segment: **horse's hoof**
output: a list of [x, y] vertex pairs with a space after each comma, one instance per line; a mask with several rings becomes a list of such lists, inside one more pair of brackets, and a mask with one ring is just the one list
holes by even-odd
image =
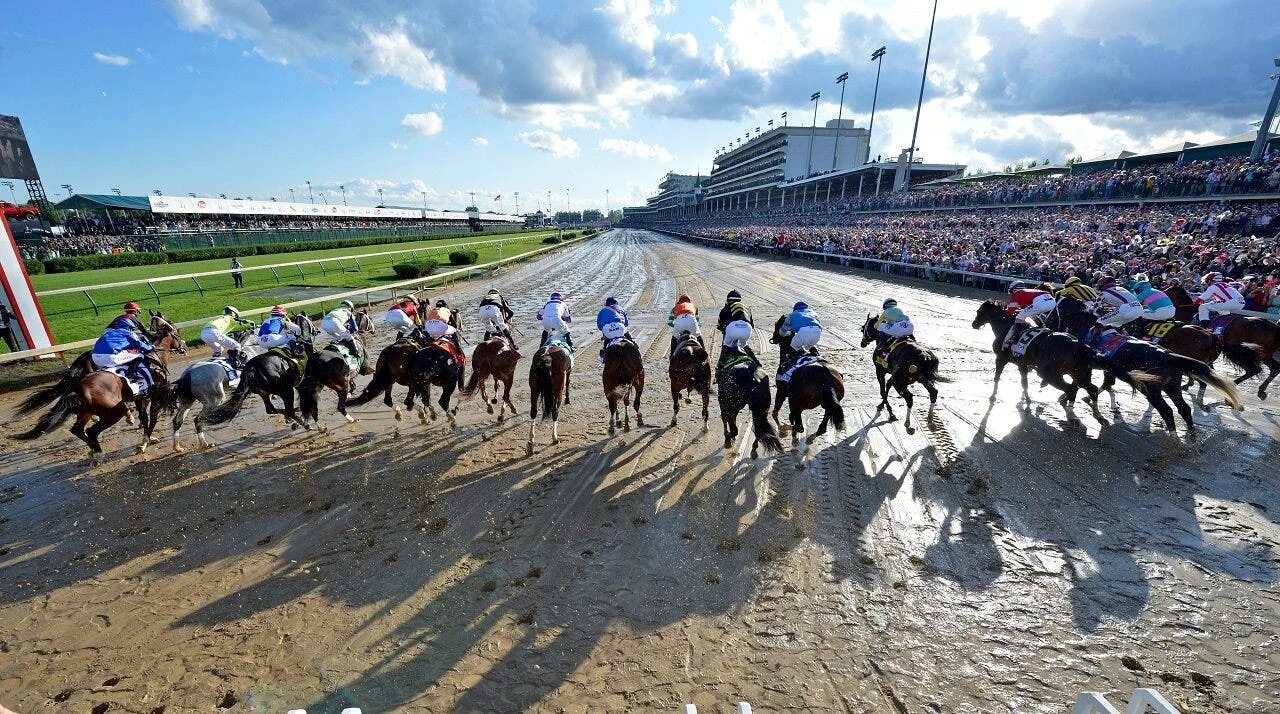
[[910, 427], [906, 427], [906, 432], [910, 435], [916, 433], [916, 428], [913, 426], [908, 426]]
[[675, 427], [677, 424], [677, 420], [673, 417], [670, 423], [669, 422], [669, 427]]
[[490, 414], [494, 414], [494, 409], [491, 403], [487, 407], [487, 412]]
[[692, 402], [690, 398], [686, 397], [685, 400], [685, 404], [688, 405], [692, 404]]
[[1269, 393], [1264, 390], [1260, 389], [1257, 393], [1260, 400], [1266, 400]]
[[356, 424], [357, 419], [349, 415], [344, 415], [348, 425]]
[[499, 400], [497, 397], [495, 397], [488, 402], [493, 405], [494, 405], [498, 404]]
[[402, 410], [396, 409], [394, 413], [394, 417], [396, 421], [402, 421], [403, 417]]
[[610, 436], [612, 436], [616, 434], [616, 427], [612, 425], [609, 428], [608, 432]]
[[497, 422], [498, 424], [502, 424], [504, 421], [505, 417], [505, 413], [501, 411], [498, 413]]
[[141, 455], [145, 454], [148, 446], [144, 443], [135, 447], [135, 455]]
[[534, 452], [534, 448], [532, 442], [528, 442], [526, 446], [526, 456], [532, 456]]
[[898, 417], [896, 417], [896, 415], [891, 413], [888, 418], [888, 422], [892, 423], [898, 421]]
[[185, 453], [186, 449], [180, 445], [176, 444], [173, 447], [173, 453], [180, 454]]
[[558, 445], [561, 441], [562, 440], [558, 437], [553, 437], [551, 443], [554, 444]]

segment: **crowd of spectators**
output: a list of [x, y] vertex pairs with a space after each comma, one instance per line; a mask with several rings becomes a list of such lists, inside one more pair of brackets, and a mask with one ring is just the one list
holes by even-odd
[[[733, 241], [743, 250], [785, 252], [799, 249], [830, 254], [830, 259], [850, 265], [860, 258], [907, 264], [911, 273], [930, 278], [973, 282], [948, 270], [1061, 282], [1073, 274], [1092, 281], [1104, 270], [1123, 277], [1145, 271], [1157, 286], [1173, 280], [1192, 288], [1206, 272], [1217, 271], [1244, 284], [1256, 308], [1280, 312], [1280, 301], [1275, 300], [1275, 286], [1280, 284], [1280, 201], [1217, 203], [1210, 202], [1015, 208], [876, 214], [839, 214], [699, 219], [668, 227], [699, 237]], [[903, 272], [902, 266], [875, 264], [887, 272]]]

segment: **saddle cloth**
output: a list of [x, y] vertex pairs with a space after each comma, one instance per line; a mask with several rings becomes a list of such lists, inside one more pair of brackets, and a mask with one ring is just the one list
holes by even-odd
[[227, 359], [217, 358], [202, 361], [192, 366], [203, 365], [216, 365], [222, 368], [226, 373], [229, 385], [233, 389], [238, 385], [241, 375], [240, 371], [233, 368]]
[[874, 360], [876, 365], [883, 369], [889, 369], [888, 359], [897, 348], [909, 341], [914, 341], [914, 337], [907, 337], [893, 338], [882, 348], [878, 348], [874, 353]]
[[343, 359], [350, 371], [355, 372], [360, 371], [364, 361], [364, 355], [362, 350], [352, 350], [347, 345], [340, 343], [334, 343], [327, 348], [334, 351]]
[[777, 381], [782, 382], [789, 381], [795, 371], [803, 367], [820, 362], [820, 357], [813, 355], [807, 354], [802, 356], [788, 369], [777, 376]]
[[1230, 313], [1221, 313], [1210, 319], [1210, 331], [1216, 336], [1221, 336], [1226, 328], [1242, 316]]
[[145, 368], [131, 364], [127, 364], [104, 368], [104, 371], [114, 374], [123, 380], [135, 396], [145, 394], [150, 386], [150, 381], [149, 373]]
[[285, 347], [275, 347], [268, 351], [290, 361], [296, 365], [300, 374], [306, 372], [306, 367], [308, 360], [306, 354], [297, 355], [291, 354]]
[[545, 343], [544, 348], [558, 347], [563, 350], [570, 356], [571, 367], [575, 359], [575, 352], [564, 340], [552, 339]]
[[1013, 357], [1020, 358], [1024, 356], [1027, 350], [1034, 341], [1044, 334], [1049, 332], [1048, 328], [1034, 327], [1023, 331], [1015, 342], [1011, 347], [1011, 353]]
[[449, 340], [441, 338], [434, 341], [434, 345], [442, 349], [446, 352], [460, 365], [465, 364], [465, 355]]
[[1094, 346], [1096, 352], [1101, 356], [1108, 359], [1112, 357], [1130, 340], [1129, 336], [1119, 332], [1113, 332], [1102, 335]]
[[1174, 329], [1182, 324], [1174, 320], [1164, 320], [1166, 321], [1147, 322], [1142, 333], [1141, 339], [1156, 345]]

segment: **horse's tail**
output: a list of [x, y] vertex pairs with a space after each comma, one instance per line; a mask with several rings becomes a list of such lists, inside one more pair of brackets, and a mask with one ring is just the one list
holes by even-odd
[[536, 392], [532, 396], [535, 405], [540, 407], [541, 415], [544, 420], [548, 418], [558, 419], [558, 411], [554, 394], [553, 375], [553, 361], [551, 355], [544, 352], [533, 363], [531, 369], [531, 377], [536, 379]]
[[347, 403], [348, 407], [360, 406], [369, 402], [384, 392], [391, 383], [390, 369], [382, 364], [374, 373], [370, 382], [358, 395], [348, 398]]
[[92, 370], [88, 368], [89, 352], [75, 360], [61, 379], [55, 383], [39, 389], [20, 402], [16, 410], [17, 415], [26, 415], [54, 401], [67, 393], [72, 389]]
[[845, 427], [845, 414], [837, 396], [837, 384], [836, 379], [829, 370], [824, 369], [824, 382], [821, 388], [821, 402], [826, 414], [830, 419], [835, 429], [841, 432]]
[[774, 424], [769, 418], [768, 414], [771, 403], [771, 393], [767, 375], [757, 380], [748, 397], [748, 405], [751, 412], [755, 440], [762, 445], [766, 453], [781, 453], [784, 448]]
[[949, 383], [953, 380], [943, 375], [939, 374], [940, 363], [936, 355], [930, 351], [922, 351], [922, 363], [920, 367], [919, 381], [930, 383]]
[[163, 413], [171, 413], [176, 409], [179, 397], [184, 395], [191, 399], [190, 375], [184, 373], [177, 381], [164, 384], [153, 388], [150, 395], [151, 402]]
[[42, 436], [60, 425], [75, 412], [81, 408], [83, 401], [79, 393], [74, 390], [69, 390], [61, 396], [55, 404], [29, 431], [13, 436], [19, 440], [33, 440]]
[[1232, 364], [1239, 368], [1247, 371], [1258, 365], [1264, 349], [1260, 346], [1252, 343], [1242, 343], [1240, 344], [1223, 344], [1222, 349], [1222, 355]]
[[476, 367], [473, 352], [472, 365], [472, 371], [461, 391], [462, 396], [469, 397], [473, 395], [477, 389], [481, 381], [482, 377], [481, 371]]
[[225, 423], [235, 416], [241, 408], [244, 402], [251, 393], [250, 385], [254, 377], [253, 373], [244, 373], [237, 387], [228, 400], [210, 410], [203, 410], [197, 418], [205, 425], [215, 425]]
[[1221, 394], [1230, 406], [1236, 411], [1243, 411], [1243, 402], [1237, 386], [1229, 379], [1213, 370], [1202, 362], [1174, 354], [1169, 354], [1169, 361], [1172, 366], [1198, 382], [1212, 387]]

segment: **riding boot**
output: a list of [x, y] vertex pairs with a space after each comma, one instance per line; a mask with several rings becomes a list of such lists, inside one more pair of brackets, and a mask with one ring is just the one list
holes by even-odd
[[541, 334], [540, 342], [540, 346], [545, 347], [549, 336], [548, 331], [544, 329]]
[[571, 336], [568, 332], [564, 332], [564, 338], [566, 343], [569, 347], [571, 351], [575, 350]]
[[706, 345], [704, 338], [701, 334], [697, 334], [696, 338], [700, 345], [705, 351]]
[[670, 339], [669, 355], [673, 355], [675, 351], [677, 342], [677, 338], [674, 334]]

